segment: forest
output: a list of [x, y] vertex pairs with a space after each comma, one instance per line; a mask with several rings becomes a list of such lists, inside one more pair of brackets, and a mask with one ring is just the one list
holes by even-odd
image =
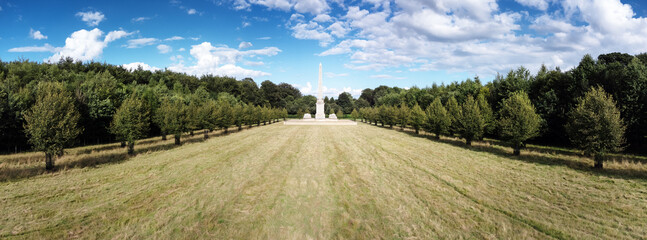
[[[197, 119], [197, 109], [206, 108], [207, 102], [211, 102], [213, 109], [220, 109], [225, 105], [232, 108], [249, 109], [255, 107], [274, 114], [268, 118], [278, 118], [288, 116], [299, 117], [306, 112], [314, 113], [316, 98], [310, 95], [303, 95], [298, 89], [287, 83], [276, 84], [266, 79], [258, 85], [251, 77], [239, 80], [231, 77], [207, 75], [198, 77], [166, 70], [148, 71], [141, 69], [130, 71], [121, 66], [94, 62], [76, 62], [68, 58], [55, 63], [40, 63], [23, 60], [0, 63], [0, 152], [26, 151], [32, 148], [26, 129], [26, 119], [39, 98], [39, 89], [44, 88], [42, 82], [56, 82], [59, 88], [69, 96], [78, 115], [79, 134], [68, 145], [81, 145], [96, 144], [123, 140], [114, 125], [117, 121], [115, 115], [125, 102], [132, 98], [145, 103], [134, 107], [137, 111], [149, 113], [141, 117], [147, 127], [142, 129], [142, 137], [170, 134], [159, 120], [160, 111], [176, 102], [182, 102], [187, 110], [177, 116], [188, 117], [187, 122]], [[496, 76], [493, 81], [484, 84], [478, 77], [448, 84], [434, 84], [430, 86], [405, 88], [382, 86], [364, 89], [357, 99], [345, 92], [334, 98], [325, 98], [327, 113], [337, 113], [349, 117], [352, 112], [355, 117], [368, 118], [367, 110], [391, 107], [395, 109], [420, 109], [425, 112], [436, 102], [444, 107], [450, 103], [461, 107], [467, 102], [474, 103], [483, 113], [483, 131], [480, 137], [501, 137], [501, 124], [486, 124], [494, 119], [500, 119], [506, 105], [514, 104], [510, 98], [517, 93], [523, 93], [538, 116], [537, 131], [528, 141], [555, 146], [572, 146], [574, 142], [563, 134], [567, 131], [566, 124], [586, 93], [599, 88], [603, 94], [608, 94], [619, 112], [622, 124], [625, 128], [622, 149], [629, 152], [647, 153], [647, 54], [632, 55], [623, 53], [600, 54], [596, 59], [586, 54], [577, 66], [565, 72], [559, 68], [549, 69], [544, 66], [534, 75], [524, 66]], [[191, 131], [205, 129], [201, 124], [187, 124], [181, 131]], [[450, 126], [448, 133], [453, 134]], [[404, 125], [411, 125], [408, 120]]]

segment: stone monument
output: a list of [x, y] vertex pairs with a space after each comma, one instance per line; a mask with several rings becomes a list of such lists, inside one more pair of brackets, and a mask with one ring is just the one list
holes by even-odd
[[316, 110], [315, 119], [325, 119], [324, 105], [322, 84], [322, 65], [320, 62], [319, 69], [318, 89], [318, 95], [316, 105]]
[[312, 118], [310, 113], [305, 113], [303, 117], [303, 119], [311, 119]]

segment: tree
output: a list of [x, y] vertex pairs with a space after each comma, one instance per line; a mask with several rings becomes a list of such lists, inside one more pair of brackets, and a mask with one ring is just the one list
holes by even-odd
[[459, 128], [459, 133], [466, 141], [466, 145], [470, 146], [472, 141], [479, 138], [483, 133], [484, 122], [482, 117], [480, 111], [478, 104], [470, 94], [463, 104], [461, 113], [458, 119], [460, 127]]
[[624, 142], [624, 133], [626, 128], [620, 116], [620, 112], [617, 108], [613, 98], [600, 87], [595, 87], [588, 91], [583, 97], [578, 100], [578, 105], [569, 113], [569, 121], [566, 126], [567, 133], [572, 143], [580, 149], [587, 155], [593, 155], [595, 162], [594, 168], [602, 168], [604, 155], [610, 152], [620, 151]]
[[359, 117], [359, 111], [358, 113], [357, 109], [353, 109], [350, 115], [351, 115], [351, 117], [354, 121], [358, 119]]
[[212, 99], [208, 99], [203, 103], [198, 112], [198, 117], [199, 126], [204, 129], [204, 139], [209, 139], [209, 132], [216, 128], [217, 124], [217, 118], [218, 110], [216, 101]]
[[127, 150], [128, 154], [134, 154], [134, 149], [135, 141], [144, 137], [148, 133], [150, 124], [149, 119], [149, 110], [144, 101], [138, 98], [134, 94], [124, 101], [113, 116], [113, 120], [111, 124], [111, 132], [117, 136], [119, 140], [128, 142], [128, 148]]
[[459, 131], [460, 127], [460, 121], [459, 121], [461, 113], [461, 109], [456, 99], [452, 96], [447, 100], [445, 107], [446, 111], [447, 111], [450, 124], [448, 128], [448, 131], [450, 135], [452, 135], [457, 132]]
[[[495, 125], [493, 113], [492, 109], [487, 101], [485, 97], [485, 94], [481, 93], [479, 93], [477, 97], [478, 106], [482, 116], [484, 123], [484, 133], [492, 134], [494, 131]], [[481, 89], [485, 89], [487, 88], [483, 88]]]
[[183, 99], [176, 96], [169, 98], [168, 97], [163, 100], [156, 114], [156, 120], [160, 125], [161, 130], [166, 134], [173, 134], [175, 139], [175, 144], [180, 146], [181, 142], [181, 137], [183, 133], [187, 130], [188, 124], [187, 107]]
[[499, 115], [498, 126], [500, 130], [500, 136], [511, 144], [514, 150], [514, 155], [520, 155], [520, 149], [524, 146], [524, 142], [528, 139], [537, 136], [541, 122], [541, 118], [536, 112], [526, 93], [522, 91], [514, 92], [509, 98], [503, 100]]
[[64, 89], [63, 84], [56, 82], [40, 82], [37, 87], [37, 96], [35, 104], [24, 114], [25, 124], [25, 131], [29, 137], [29, 141], [33, 146], [35, 150], [45, 152], [46, 158], [46, 169], [51, 170], [54, 166], [54, 156], [62, 156], [64, 147], [69, 144], [82, 132], [82, 128], [77, 127], [80, 115], [74, 106], [74, 100], [69, 92]]
[[399, 108], [395, 109], [396, 111], [396, 120], [398, 124], [400, 124], [402, 131], [406, 127], [409, 122], [410, 115], [410, 111], [409, 107], [405, 104], [401, 104], [403, 105]]
[[420, 134], [419, 133], [420, 128], [424, 125], [426, 121], [426, 117], [425, 113], [417, 103], [416, 103], [411, 110], [410, 115], [410, 123], [414, 129], [416, 134]]
[[349, 114], [354, 109], [353, 98], [351, 94], [347, 92], [343, 92], [341, 93], [340, 93], [336, 102], [337, 105], [340, 106], [344, 114]]
[[436, 134], [436, 138], [439, 139], [441, 134], [447, 133], [452, 121], [447, 111], [440, 101], [440, 98], [437, 98], [427, 107], [426, 112], [427, 122], [425, 125], [425, 127], [428, 131]]

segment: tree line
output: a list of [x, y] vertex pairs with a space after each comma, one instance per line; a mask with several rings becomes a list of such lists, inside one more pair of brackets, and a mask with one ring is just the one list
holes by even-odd
[[[460, 106], [456, 99], [452, 96], [443, 104], [438, 97], [424, 109], [416, 103], [412, 109], [405, 104], [398, 106], [382, 105], [378, 107], [367, 107], [352, 111], [351, 116], [355, 119], [360, 119], [371, 124], [393, 127], [398, 125], [403, 129], [410, 126], [418, 134], [421, 129], [434, 134], [438, 140], [441, 135], [452, 136], [457, 135], [464, 139], [468, 146], [475, 140], [482, 140], [486, 131], [496, 132], [497, 137], [507, 142], [513, 149], [513, 154], [518, 156], [528, 140], [539, 135], [540, 127], [543, 121], [525, 91], [516, 91], [503, 100], [496, 115], [481, 93], [475, 98], [469, 95]], [[592, 87], [582, 98], [578, 99], [576, 106], [568, 115], [568, 121], [565, 125], [566, 132], [572, 143], [586, 154], [594, 158], [596, 168], [602, 168], [604, 157], [608, 153], [620, 151], [624, 142], [625, 126], [613, 97], [608, 94], [600, 87]]]

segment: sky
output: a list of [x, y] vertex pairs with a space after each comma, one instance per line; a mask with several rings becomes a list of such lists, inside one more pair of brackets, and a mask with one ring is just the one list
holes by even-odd
[[204, 74], [225, 75], [240, 78], [251, 77], [258, 83], [267, 80], [292, 84], [306, 94], [316, 95], [319, 63], [323, 65], [324, 94], [335, 97], [344, 90], [357, 97], [363, 88], [374, 88], [380, 85], [407, 87], [415, 86], [422, 87], [479, 77], [484, 82], [491, 81], [497, 73], [503, 74], [522, 65], [535, 73], [542, 64], [566, 70], [576, 66], [585, 54], [597, 55], [612, 52], [635, 54], [647, 52], [647, 3], [640, 0], [415, 0], [270, 0], [124, 1], [24, 1], [0, 0], [0, 60], [7, 61], [26, 59], [39, 62], [56, 62], [62, 57], [71, 57], [77, 60], [104, 62], [129, 68], [164, 69], [200, 76]]

